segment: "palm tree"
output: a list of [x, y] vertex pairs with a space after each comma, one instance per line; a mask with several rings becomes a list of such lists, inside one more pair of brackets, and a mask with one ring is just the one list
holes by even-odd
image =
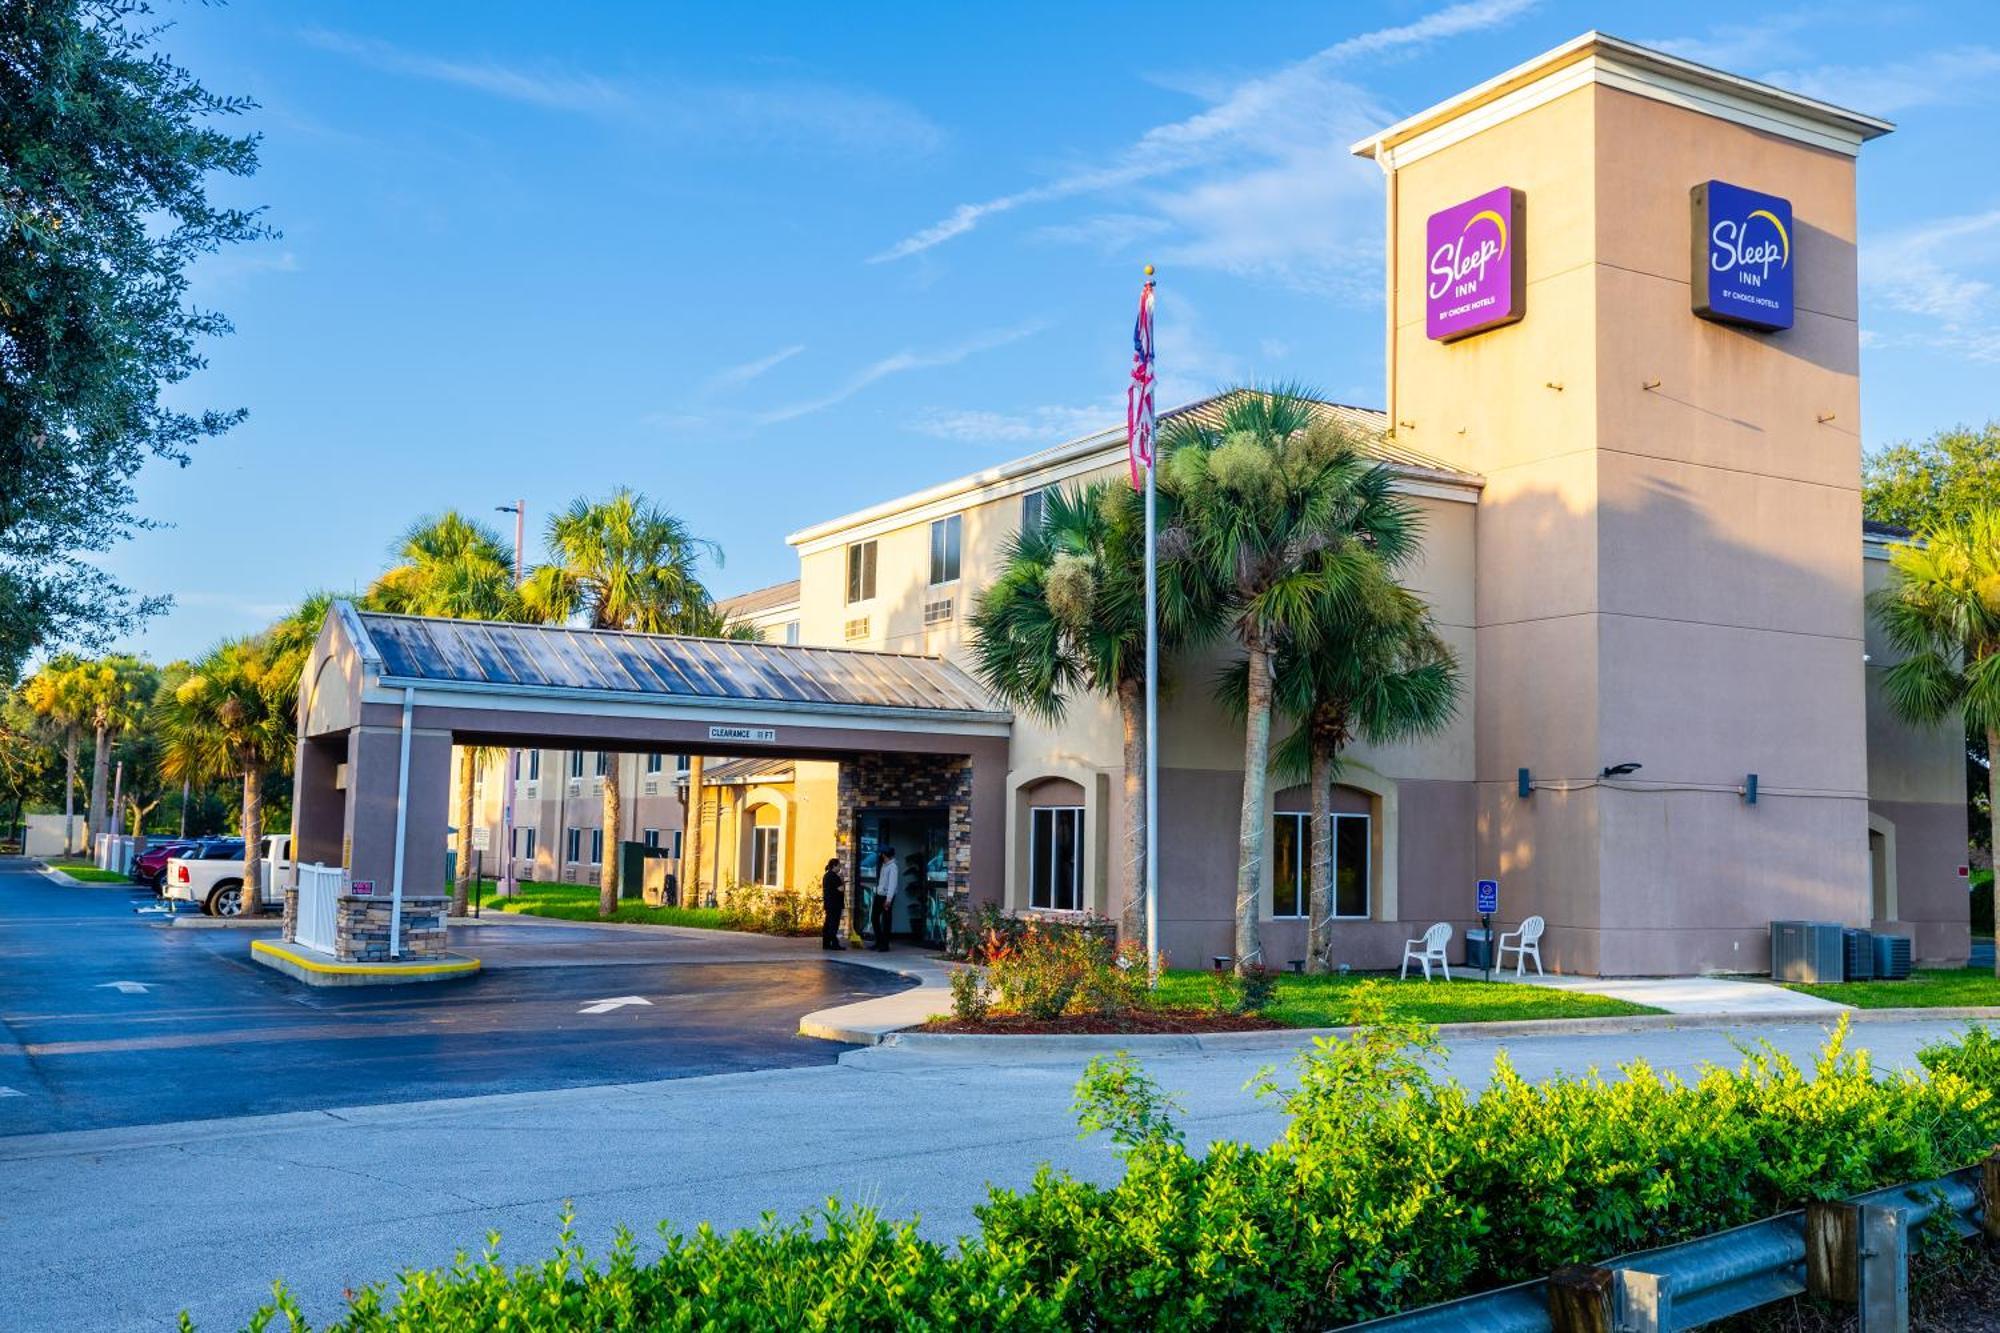
[[[1046, 493], [1042, 524], [1012, 536], [1003, 548], [1000, 574], [979, 596], [972, 616], [974, 665], [982, 680], [1005, 702], [1053, 725], [1064, 721], [1070, 698], [1080, 691], [1116, 699], [1120, 715], [1124, 765], [1121, 799], [1123, 843], [1119, 892], [1122, 938], [1145, 945], [1145, 687], [1144, 502], [1128, 484], [1101, 481], [1075, 491], [1058, 487]], [[1162, 648], [1198, 636], [1208, 628], [1202, 606], [1171, 565], [1161, 569]]]
[[1415, 539], [1410, 506], [1392, 492], [1392, 474], [1367, 458], [1343, 426], [1318, 415], [1311, 400], [1295, 388], [1238, 394], [1226, 402], [1218, 425], [1188, 415], [1175, 419], [1161, 435], [1162, 481], [1178, 512], [1160, 538], [1163, 557], [1186, 564], [1190, 578], [1207, 582], [1244, 655], [1244, 782], [1236, 895], [1235, 964], [1240, 972], [1263, 967], [1258, 921], [1268, 804], [1273, 656], [1337, 601], [1352, 596], [1377, 558], [1393, 565], [1407, 558]]
[[[512, 557], [495, 530], [452, 509], [414, 522], [391, 548], [396, 563], [373, 582], [363, 601], [373, 609], [401, 614], [489, 620], [524, 619], [523, 604], [514, 577]], [[491, 754], [474, 747], [460, 746], [459, 755], [456, 868], [451, 915], [463, 917], [468, 911], [474, 868], [472, 852], [476, 776], [481, 762]]]
[[65, 762], [64, 799], [65, 826], [64, 855], [74, 854], [74, 812], [78, 747], [82, 728], [89, 715], [89, 699], [83, 684], [82, 663], [72, 655], [62, 655], [48, 661], [23, 687], [23, 697], [30, 709], [48, 725], [60, 733]]
[[[1284, 781], [1306, 781], [1311, 799], [1307, 970], [1324, 970], [1334, 906], [1332, 788], [1342, 769], [1342, 751], [1355, 739], [1381, 746], [1437, 733], [1455, 717], [1462, 679], [1457, 659], [1438, 634], [1424, 600], [1397, 583], [1391, 570], [1378, 563], [1347, 596], [1329, 598], [1319, 614], [1273, 655], [1274, 704], [1297, 722], [1293, 730], [1275, 749], [1273, 766]], [[1240, 715], [1244, 706], [1245, 664], [1239, 663], [1224, 677], [1223, 698]]]
[[[705, 555], [721, 562], [720, 548], [693, 535], [681, 519], [628, 488], [620, 488], [604, 501], [580, 497], [550, 520], [544, 540], [552, 561], [532, 571], [521, 592], [529, 616], [552, 624], [580, 620], [591, 628], [667, 634], [710, 633], [722, 627], [711, 596], [698, 575], [698, 563]], [[620, 806], [620, 766], [615, 757], [607, 766], [602, 789], [602, 826], [606, 848], [600, 867], [600, 916], [609, 917], [616, 911], [618, 882], [615, 848]], [[698, 862], [700, 846], [691, 829], [690, 857]], [[698, 808], [699, 787], [692, 790]]]
[[1989, 817], [2000, 823], [2000, 708], [2000, 508], [1988, 507], [1925, 529], [1916, 540], [1891, 547], [1891, 582], [1871, 597], [1870, 606], [1891, 643], [1904, 657], [1883, 674], [1883, 692], [1892, 709], [1909, 722], [1933, 726], [1962, 717], [1964, 725], [1985, 735], [1989, 757]]
[[131, 656], [115, 655], [79, 664], [77, 685], [87, 705], [87, 723], [95, 735], [87, 824], [94, 837], [99, 831], [115, 833], [118, 820], [110, 808], [108, 786], [110, 757], [114, 739], [133, 729], [141, 717], [154, 673], [149, 665]]

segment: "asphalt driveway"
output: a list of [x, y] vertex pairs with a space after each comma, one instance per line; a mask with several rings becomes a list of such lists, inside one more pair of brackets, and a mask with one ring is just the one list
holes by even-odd
[[249, 939], [277, 930], [169, 928], [133, 911], [152, 896], [127, 886], [74, 886], [54, 880], [23, 861], [0, 861], [0, 1136], [621, 1083], [833, 1063], [846, 1047], [795, 1035], [801, 1013], [895, 991], [910, 983], [888, 973], [811, 956], [790, 942], [512, 922], [452, 928], [452, 948], [481, 958], [487, 969], [472, 980], [382, 988], [312, 988], [249, 961]]

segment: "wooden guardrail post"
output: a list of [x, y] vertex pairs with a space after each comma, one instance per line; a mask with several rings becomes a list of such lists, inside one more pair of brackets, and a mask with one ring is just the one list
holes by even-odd
[[1858, 1206], [1841, 1201], [1809, 1201], [1805, 1213], [1807, 1292], [1815, 1298], [1846, 1305], [1857, 1304], [1859, 1297], [1859, 1275], [1860, 1227]]
[[2000, 1246], [2000, 1146], [1996, 1146], [1983, 1163], [1981, 1180], [1982, 1190], [1983, 1230], [1988, 1241]]
[[1615, 1282], [1612, 1270], [1588, 1265], [1566, 1265], [1552, 1272], [1547, 1283], [1548, 1311], [1553, 1333], [1614, 1333], [1613, 1293]]
[[1908, 1225], [1902, 1209], [1834, 1201], [1814, 1201], [1806, 1208], [1807, 1291], [1814, 1297], [1857, 1308], [1860, 1333], [1905, 1333], [1908, 1329]]

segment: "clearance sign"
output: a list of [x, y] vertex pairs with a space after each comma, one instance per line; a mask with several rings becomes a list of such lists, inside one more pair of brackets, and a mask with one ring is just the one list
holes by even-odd
[[1429, 216], [1426, 225], [1426, 326], [1429, 339], [1451, 341], [1522, 319], [1525, 312], [1525, 277], [1523, 241], [1524, 195], [1518, 190], [1502, 186]]
[[1712, 179], [1691, 188], [1692, 254], [1691, 282], [1693, 311], [1702, 317], [1764, 330], [1789, 329], [1794, 323], [1793, 222], [1789, 200]]

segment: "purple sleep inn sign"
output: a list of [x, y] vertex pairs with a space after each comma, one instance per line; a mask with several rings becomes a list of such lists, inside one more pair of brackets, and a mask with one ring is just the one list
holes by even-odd
[[1429, 339], [1451, 341], [1522, 319], [1525, 309], [1525, 277], [1523, 241], [1524, 195], [1520, 190], [1502, 186], [1429, 216], [1426, 225], [1426, 326]]

